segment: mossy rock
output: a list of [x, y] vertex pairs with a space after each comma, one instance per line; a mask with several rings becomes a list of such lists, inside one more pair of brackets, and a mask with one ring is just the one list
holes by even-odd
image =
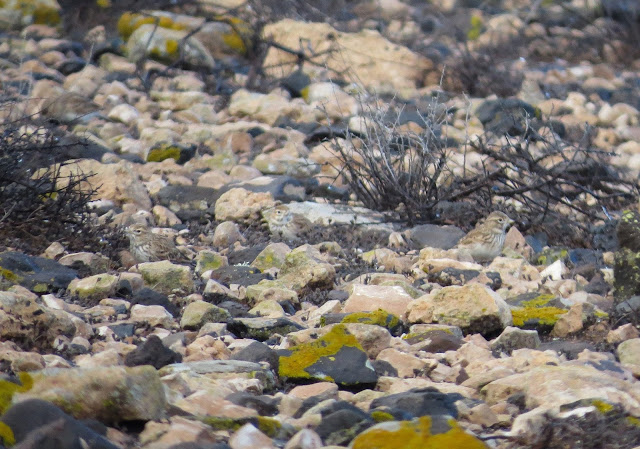
[[170, 144], [162, 143], [151, 148], [147, 155], [147, 162], [160, 162], [167, 159], [174, 159], [179, 164], [183, 164], [189, 160], [195, 155], [196, 147], [195, 145], [185, 145], [174, 143]]
[[375, 325], [383, 327], [394, 333], [402, 324], [399, 318], [395, 315], [381, 309], [370, 312], [356, 312], [348, 314], [340, 321], [343, 323], [357, 323]]
[[125, 12], [120, 17], [117, 24], [117, 30], [123, 40], [127, 41], [134, 31], [143, 25], [148, 24], [173, 30], [183, 30], [186, 28], [184, 24], [176, 23], [171, 17], [155, 17], [144, 14]]
[[625, 248], [633, 252], [640, 252], [640, 213], [637, 211], [629, 210], [625, 210], [622, 215], [618, 223], [616, 231], [618, 242], [620, 249]]
[[0, 3], [0, 30], [5, 31], [13, 29], [20, 29], [26, 26], [34, 24], [39, 25], [45, 25], [55, 27], [61, 24], [61, 9], [56, 0], [2, 0]]
[[562, 260], [566, 263], [568, 259], [569, 253], [569, 249], [564, 247], [554, 247], [552, 248], [546, 248], [536, 255], [534, 260], [534, 264], [539, 265], [549, 266], [550, 265], [558, 260]]
[[344, 325], [336, 325], [324, 336], [312, 342], [298, 345], [280, 352], [279, 376], [295, 381], [310, 380], [329, 381], [345, 386], [353, 386], [358, 385], [364, 387], [375, 384], [377, 380], [377, 376], [358, 340], [348, 331]]
[[433, 417], [424, 416], [410, 421], [389, 421], [378, 424], [368, 429], [356, 436], [349, 447], [353, 449], [470, 449], [487, 449], [486, 445], [480, 440], [464, 431], [453, 418], [442, 416]]
[[23, 393], [29, 391], [33, 386], [33, 379], [29, 373], [21, 372], [18, 376], [17, 382], [4, 379], [0, 379], [0, 414], [4, 413], [8, 409], [12, 402], [13, 395], [16, 393]]
[[527, 293], [508, 300], [506, 301], [511, 307], [514, 326], [524, 329], [533, 329], [543, 333], [551, 331], [558, 319], [564, 314], [568, 312], [567, 308], [555, 295], [532, 293]]
[[228, 261], [226, 257], [221, 255], [216, 252], [208, 250], [199, 251], [196, 257], [196, 265], [195, 272], [200, 275], [209, 270], [216, 270], [228, 265]]
[[[19, 383], [3, 379], [0, 379], [0, 414], [3, 414], [11, 406], [13, 397], [15, 393], [23, 393], [29, 391], [33, 386], [33, 378], [27, 372], [20, 372], [17, 380]], [[1, 441], [4, 446], [12, 446], [16, 443], [14, 434], [11, 428], [4, 423], [0, 421], [0, 437]]]
[[273, 418], [263, 416], [239, 418], [231, 418], [211, 416], [207, 416], [199, 419], [204, 423], [216, 430], [236, 431], [243, 426], [247, 424], [251, 424], [263, 433], [271, 438], [287, 440], [295, 434], [296, 430], [291, 426], [283, 423]]
[[626, 248], [622, 248], [614, 254], [614, 297], [616, 303], [620, 303], [636, 295], [640, 295], [640, 252], [636, 252]]

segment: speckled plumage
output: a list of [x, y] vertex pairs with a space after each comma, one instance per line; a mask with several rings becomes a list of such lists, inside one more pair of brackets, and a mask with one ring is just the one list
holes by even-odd
[[87, 122], [95, 117], [102, 117], [99, 112], [100, 106], [80, 94], [73, 92], [66, 92], [55, 99], [48, 101], [42, 110], [42, 114], [49, 119], [64, 124], [73, 124], [79, 122]]
[[504, 245], [507, 229], [515, 222], [505, 214], [497, 211], [491, 213], [486, 219], [478, 223], [475, 228], [468, 233], [457, 243], [456, 248], [468, 252], [476, 262], [489, 262], [501, 254]]
[[161, 234], [153, 233], [151, 229], [144, 225], [140, 224], [133, 224], [126, 228], [125, 232], [130, 241], [130, 252], [135, 260], [139, 263], [166, 260], [178, 260], [183, 259], [183, 256], [176, 246], [172, 238]]
[[274, 236], [279, 236], [286, 240], [296, 240], [303, 234], [312, 229], [313, 225], [307, 218], [299, 214], [295, 214], [290, 211], [286, 205], [279, 205], [263, 212], [263, 217], [269, 228], [270, 233]]

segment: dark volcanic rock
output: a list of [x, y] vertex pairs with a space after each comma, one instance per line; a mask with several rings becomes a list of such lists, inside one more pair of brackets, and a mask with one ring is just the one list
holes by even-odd
[[115, 445], [86, 425], [63, 412], [60, 408], [48, 402], [37, 399], [31, 399], [16, 404], [9, 408], [0, 419], [4, 423], [12, 430], [18, 447], [45, 449], [84, 449], [88, 447], [94, 449], [118, 449]]
[[253, 342], [248, 345], [231, 356], [231, 359], [238, 360], [248, 361], [257, 363], [258, 362], [264, 361], [268, 362], [273, 370], [277, 372], [279, 367], [279, 357], [275, 350], [272, 349], [264, 343], [258, 342]]
[[248, 266], [238, 265], [240, 266], [224, 266], [212, 272], [211, 278], [225, 285], [236, 284], [243, 286], [255, 285], [264, 279], [273, 279], [270, 275], [262, 273], [256, 268]]
[[385, 396], [373, 400], [370, 406], [370, 410], [379, 410], [388, 412], [397, 419], [404, 420], [422, 416], [450, 416], [456, 418], [458, 414], [455, 402], [463, 398], [462, 395], [456, 393], [444, 394], [434, 388], [428, 388], [411, 390], [406, 392]]
[[321, 423], [315, 430], [325, 443], [329, 445], [347, 445], [353, 437], [375, 423], [369, 415], [353, 405], [344, 401], [336, 401], [321, 411], [323, 418]]
[[144, 343], [140, 345], [134, 350], [127, 354], [125, 358], [125, 366], [151, 365], [158, 369], [169, 364], [180, 362], [182, 361], [182, 356], [168, 348], [163, 344], [159, 337], [155, 335], [151, 335]]
[[163, 307], [175, 317], [179, 315], [179, 309], [169, 301], [168, 296], [149, 288], [144, 288], [137, 291], [131, 299], [131, 305], [139, 304], [147, 306], [154, 305], [159, 305]]
[[38, 293], [62, 289], [66, 289], [70, 282], [77, 277], [77, 272], [53, 260], [41, 257], [30, 256], [22, 253], [9, 251], [0, 253], [0, 268], [2, 271], [2, 276], [8, 281], [19, 284]]

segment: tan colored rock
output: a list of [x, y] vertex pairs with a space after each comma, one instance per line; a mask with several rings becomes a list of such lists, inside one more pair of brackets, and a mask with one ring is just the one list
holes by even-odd
[[135, 172], [133, 164], [124, 160], [114, 164], [103, 164], [92, 159], [83, 159], [61, 167], [59, 179], [60, 183], [71, 175], [88, 174], [93, 174], [86, 183], [81, 183], [80, 187], [87, 190], [93, 186], [98, 189], [93, 199], [108, 199], [120, 206], [126, 203], [133, 203], [141, 209], [150, 210], [152, 204], [146, 189]]
[[16, 395], [13, 400], [23, 400], [31, 398], [37, 398], [49, 401], [59, 406], [66, 412], [79, 419], [88, 418], [98, 419], [107, 422], [116, 422], [122, 420], [149, 420], [160, 419], [165, 413], [166, 401], [164, 391], [156, 370], [150, 366], [128, 367], [102, 367], [91, 369], [80, 368], [64, 369], [48, 369], [32, 374], [34, 381], [33, 388], [27, 392]]
[[69, 294], [76, 295], [83, 299], [100, 300], [114, 294], [118, 281], [118, 277], [110, 274], [99, 274], [92, 276], [86, 277], [82, 279], [77, 278], [71, 281], [68, 287]]
[[[365, 351], [370, 359], [375, 359], [380, 351], [391, 346], [391, 336], [388, 330], [379, 326], [359, 323], [344, 323], [343, 326], [353, 335], [354, 335]], [[295, 332], [292, 332], [287, 335], [287, 341], [289, 346], [293, 346], [308, 343], [327, 334], [336, 325], [328, 325], [320, 328], [307, 329]]]
[[413, 301], [413, 297], [408, 294], [401, 286], [385, 286], [354, 284], [351, 288], [351, 292], [349, 298], [344, 302], [343, 312], [347, 313], [354, 312], [363, 312], [374, 311], [381, 309], [402, 318], [406, 315], [409, 304]]
[[171, 416], [168, 421], [148, 421], [145, 426], [139, 437], [141, 445], [151, 448], [164, 448], [176, 445], [180, 443], [186, 443], [193, 442], [196, 444], [203, 441], [215, 441], [215, 437], [210, 426], [196, 420], [189, 419], [179, 416]]
[[286, 244], [282, 242], [268, 244], [263, 251], [261, 251], [251, 264], [251, 266], [255, 267], [263, 271], [273, 268], [280, 268], [285, 264], [286, 256], [292, 249]]
[[397, 372], [397, 376], [403, 378], [420, 377], [424, 377], [439, 363], [435, 360], [424, 360], [410, 354], [404, 353], [394, 348], [388, 348], [381, 351], [376, 358], [377, 361], [383, 361], [389, 363]]
[[[422, 83], [426, 72], [433, 68], [433, 62], [412, 52], [405, 47], [390, 43], [376, 31], [364, 30], [358, 33], [341, 33], [325, 23], [307, 23], [286, 19], [269, 25], [264, 28], [264, 35], [280, 44], [290, 48], [298, 48], [301, 40], [320, 57], [314, 59], [320, 63], [320, 69], [310, 64], [304, 67], [305, 71], [320, 71], [324, 66], [339, 73], [353, 73], [354, 77], [368, 88], [383, 92], [413, 91]], [[273, 73], [282, 76], [297, 69], [297, 56], [279, 50], [274, 47], [270, 49], [264, 62], [265, 67], [274, 67]], [[333, 47], [339, 50], [332, 52]]]
[[640, 338], [634, 338], [625, 341], [619, 344], [616, 351], [620, 360], [620, 363], [626, 368], [630, 369], [636, 377], [640, 375]]
[[256, 193], [240, 188], [233, 188], [220, 196], [215, 205], [215, 214], [216, 220], [222, 221], [231, 220], [236, 222], [258, 220], [260, 216], [260, 211], [270, 208], [275, 206], [275, 201], [270, 193]]
[[608, 343], [614, 344], [616, 343], [620, 343], [626, 340], [634, 339], [640, 337], [640, 333], [634, 325], [627, 323], [609, 332], [606, 338]]
[[590, 365], [563, 365], [559, 366], [542, 366], [526, 372], [513, 375], [491, 382], [482, 389], [488, 404], [494, 404], [520, 392], [524, 394], [526, 407], [531, 408], [541, 407], [558, 409], [560, 405], [575, 402], [582, 399], [598, 399], [621, 405], [629, 413], [636, 414], [640, 413], [640, 394], [633, 383], [612, 376], [606, 371], [600, 370]]
[[245, 424], [233, 434], [229, 440], [229, 444], [232, 449], [254, 449], [258, 448], [263, 449], [275, 449], [276, 447], [270, 438], [251, 424]]
[[[332, 449], [330, 446], [325, 446], [322, 441], [320, 437], [314, 430], [310, 429], [302, 429], [295, 434], [287, 443], [284, 447], [284, 449]], [[336, 445], [333, 449], [339, 449]]]
[[172, 316], [164, 307], [157, 305], [152, 305], [148, 306], [137, 304], [131, 308], [131, 320], [135, 322], [146, 324], [153, 327], [158, 326], [166, 329], [170, 329], [174, 321]]
[[130, 270], [141, 274], [145, 284], [158, 291], [168, 294], [174, 293], [189, 294], [194, 290], [194, 284], [190, 267], [172, 263], [166, 259], [165, 261], [140, 263], [135, 266]]
[[308, 245], [303, 245], [291, 251], [285, 258], [285, 262], [281, 269], [279, 277], [275, 284], [280, 283], [298, 294], [309, 288], [331, 288], [334, 284], [336, 273], [334, 265], [326, 260], [334, 258], [329, 254], [321, 252], [318, 248]]
[[445, 287], [434, 294], [424, 295], [413, 302], [409, 307], [408, 321], [414, 324], [418, 318], [425, 323], [434, 322], [458, 326], [466, 332], [491, 333], [512, 325], [512, 318], [510, 308], [500, 296], [485, 286], [478, 284], [468, 284], [464, 286], [453, 286]]
[[211, 397], [208, 392], [200, 390], [186, 397], [175, 402], [176, 406], [185, 411], [198, 416], [209, 416], [219, 418], [237, 419], [258, 416], [255, 410], [237, 405], [222, 398]]
[[[583, 322], [587, 316], [586, 309], [589, 304], [576, 304], [570, 307], [568, 312], [560, 316], [555, 324], [551, 333], [552, 336], [557, 337], [564, 338], [570, 335], [578, 332], [583, 329]], [[591, 311], [593, 308], [591, 305]]]
[[[277, 300], [273, 299], [268, 299], [258, 302], [249, 312], [250, 314], [261, 317], [276, 318], [287, 316], [284, 310]], [[296, 297], [297, 300], [297, 294]]]
[[317, 114], [316, 110], [310, 106], [298, 101], [293, 101], [275, 92], [267, 94], [263, 94], [249, 91], [244, 89], [240, 89], [232, 95], [228, 111], [231, 115], [239, 117], [245, 117], [265, 123], [271, 126], [280, 118], [290, 118], [296, 120], [315, 118]]
[[219, 224], [216, 228], [214, 232], [213, 239], [213, 245], [221, 247], [228, 247], [232, 245], [236, 242], [245, 242], [246, 240], [240, 232], [237, 223], [230, 221], [226, 221]]
[[330, 82], [321, 82], [317, 83], [313, 83], [307, 87], [304, 93], [304, 97], [311, 107], [319, 109], [324, 114], [331, 119], [335, 120], [339, 120], [346, 116], [351, 116], [357, 114], [359, 108], [359, 104], [357, 99], [343, 91], [338, 85]]
[[316, 382], [311, 384], [294, 387], [288, 394], [289, 395], [304, 400], [313, 397], [320, 400], [333, 399], [337, 399], [338, 395], [338, 386], [332, 382]]
[[199, 337], [192, 343], [186, 347], [184, 362], [187, 362], [201, 360], [226, 360], [230, 358], [231, 353], [223, 341], [210, 335], [206, 335]]

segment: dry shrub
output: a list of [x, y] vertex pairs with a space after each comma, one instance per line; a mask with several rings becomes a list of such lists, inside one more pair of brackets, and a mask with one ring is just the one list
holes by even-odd
[[[523, 230], [548, 230], [554, 222], [562, 232], [550, 234], [550, 239], [558, 243], [563, 237], [575, 243], [586, 243], [582, 240], [590, 231], [590, 224], [606, 217], [606, 210], [617, 210], [637, 201], [640, 188], [636, 180], [628, 179], [608, 163], [613, 154], [593, 148], [590, 130], [586, 130], [579, 140], [571, 141], [560, 138], [553, 130], [551, 123], [525, 115], [511, 119], [522, 123], [522, 134], [514, 136], [486, 132], [479, 138], [458, 144], [447, 141], [442, 129], [451, 119], [436, 97], [428, 110], [423, 114], [420, 132], [410, 131], [400, 121], [401, 111], [395, 110], [395, 121], [388, 120], [389, 112], [395, 109], [391, 105], [363, 107], [366, 126], [364, 130], [350, 133], [346, 141], [334, 139], [333, 147], [340, 161], [335, 167], [358, 199], [367, 207], [382, 211], [392, 211], [410, 224], [418, 222], [452, 222], [465, 228], [469, 226], [469, 210], [481, 215], [495, 208], [505, 209], [520, 221]], [[459, 155], [475, 153], [474, 158]]]
[[4, 119], [0, 124], [0, 231], [5, 239], [5, 245], [12, 245], [41, 251], [53, 241], [58, 240], [68, 241], [71, 245], [81, 249], [84, 245], [83, 240], [90, 239], [93, 234], [89, 202], [95, 190], [85, 187], [91, 175], [82, 174], [65, 177], [61, 174], [61, 167], [68, 163], [55, 160], [67, 144], [62, 144], [60, 136], [52, 127], [35, 123], [27, 117], [15, 119], [16, 112], [20, 112], [17, 103], [7, 102], [0, 105], [0, 111]]

